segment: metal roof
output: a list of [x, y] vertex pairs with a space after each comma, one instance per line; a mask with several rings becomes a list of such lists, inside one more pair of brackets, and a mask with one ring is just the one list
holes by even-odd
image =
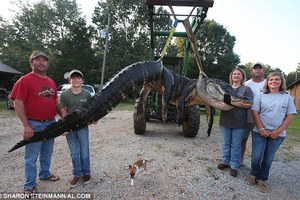
[[0, 62], [0, 73], [4, 73], [15, 74], [21, 74], [19, 75], [23, 74], [23, 73], [17, 70], [16, 70], [9, 66], [5, 64]]
[[300, 83], [300, 79], [299, 79], [295, 81], [288, 86], [287, 89], [291, 89], [293, 87], [297, 84]]

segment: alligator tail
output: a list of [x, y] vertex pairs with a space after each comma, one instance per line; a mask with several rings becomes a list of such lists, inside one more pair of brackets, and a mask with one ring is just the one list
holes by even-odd
[[13, 148], [8, 151], [11, 152], [27, 144], [39, 141], [57, 137], [67, 131], [74, 130], [88, 125], [95, 121], [99, 120], [110, 112], [113, 108], [119, 104], [119, 102], [136, 89], [150, 81], [159, 80], [162, 78], [164, 69], [162, 65], [160, 60], [156, 61], [141, 62], [135, 63], [125, 68], [116, 75], [99, 91], [81, 107], [72, 113], [68, 114], [65, 118], [61, 119], [47, 127], [43, 131], [35, 132], [33, 137], [28, 140], [23, 140], [16, 144]]

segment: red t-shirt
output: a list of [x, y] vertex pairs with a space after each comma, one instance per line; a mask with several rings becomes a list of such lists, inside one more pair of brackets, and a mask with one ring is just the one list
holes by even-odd
[[15, 84], [12, 90], [10, 98], [14, 100], [19, 99], [24, 102], [25, 109], [28, 119], [41, 120], [47, 120], [51, 119], [56, 116], [56, 107], [55, 103], [57, 98], [56, 85], [53, 80], [47, 77], [46, 78], [42, 78], [32, 73], [28, 73], [20, 78]]

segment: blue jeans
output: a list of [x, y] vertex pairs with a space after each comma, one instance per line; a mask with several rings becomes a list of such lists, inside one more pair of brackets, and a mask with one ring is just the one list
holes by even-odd
[[229, 165], [231, 160], [231, 168], [236, 170], [240, 167], [241, 155], [241, 143], [246, 130], [246, 128], [228, 128], [224, 126], [220, 125], [220, 128], [223, 140], [222, 147], [222, 163], [228, 165]]
[[90, 175], [90, 163], [89, 142], [89, 131], [88, 126], [85, 127], [78, 130], [72, 131], [67, 136], [67, 140], [72, 160], [73, 168], [73, 175], [76, 177], [80, 177], [83, 175]]
[[[38, 175], [40, 179], [46, 179], [51, 176], [50, 169], [51, 159], [53, 151], [54, 143], [54, 139], [50, 139], [46, 140], [28, 144], [25, 146], [24, 163], [24, 169], [25, 177], [24, 190], [27, 190], [32, 188], [36, 186], [37, 168], [36, 161], [37, 163], [38, 156], [39, 158], [40, 166], [39, 175]], [[53, 121], [47, 122], [41, 122], [30, 120], [29, 119], [29, 123], [32, 127], [35, 132], [39, 131], [43, 129], [47, 126], [55, 122], [55, 119], [51, 120]]]
[[265, 181], [268, 180], [269, 173], [275, 154], [277, 151], [279, 147], [285, 138], [286, 137], [279, 137], [276, 139], [261, 137], [259, 133], [257, 132], [253, 132], [252, 137], [252, 149], [251, 166], [251, 170], [250, 174], [254, 176], [259, 180]]

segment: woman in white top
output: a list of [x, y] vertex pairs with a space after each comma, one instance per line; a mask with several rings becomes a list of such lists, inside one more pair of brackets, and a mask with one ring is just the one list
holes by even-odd
[[286, 130], [292, 121], [296, 113], [296, 109], [290, 95], [285, 92], [286, 88], [285, 80], [281, 72], [272, 72], [267, 78], [262, 92], [254, 97], [254, 102], [251, 109], [255, 125], [252, 136], [252, 146], [251, 169], [250, 175], [247, 180], [247, 184], [254, 185], [257, 181], [258, 185], [258, 189], [262, 192], [266, 192], [267, 188], [264, 181], [268, 180], [270, 168], [276, 152], [286, 136]]

